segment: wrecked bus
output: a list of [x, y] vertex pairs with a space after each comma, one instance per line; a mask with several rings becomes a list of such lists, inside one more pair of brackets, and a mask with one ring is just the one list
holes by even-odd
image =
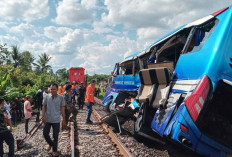
[[159, 141], [165, 138], [178, 143], [204, 156], [227, 157], [232, 155], [232, 61], [232, 7], [227, 7], [210, 15], [181, 27], [175, 30], [156, 42], [146, 51], [140, 54], [139, 59], [142, 61], [149, 57], [154, 59], [154, 62], [150, 64], [145, 68], [140, 70], [139, 75], [141, 84], [136, 99], [139, 103], [140, 107], [138, 115], [135, 124], [135, 135], [154, 139]]
[[104, 104], [108, 112], [115, 110], [116, 107], [124, 102], [125, 99], [130, 98], [135, 98], [137, 94], [137, 91], [140, 85], [140, 82], [138, 74], [140, 69], [139, 66], [138, 60], [136, 56], [136, 54], [124, 58], [126, 59], [120, 63], [116, 63], [113, 72], [112, 72], [108, 82], [109, 85], [107, 90], [102, 101]]

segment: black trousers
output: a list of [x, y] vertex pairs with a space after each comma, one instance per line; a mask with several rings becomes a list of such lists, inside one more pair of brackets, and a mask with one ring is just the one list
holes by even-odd
[[[43, 135], [47, 143], [51, 146], [52, 146], [53, 150], [53, 152], [57, 152], [58, 140], [59, 133], [60, 129], [60, 123], [45, 123], [45, 126], [43, 131]], [[55, 140], [51, 140], [51, 138], [49, 134], [50, 132], [51, 126], [53, 130], [53, 139]]]
[[42, 110], [42, 102], [37, 102], [37, 107], [38, 111]]
[[4, 152], [3, 147], [3, 142], [5, 141], [9, 147], [9, 150], [8, 157], [14, 157], [14, 151], [15, 153], [14, 148], [14, 138], [11, 132], [10, 131], [6, 131], [2, 133], [0, 133], [0, 157], [3, 157]]
[[71, 113], [72, 112], [68, 112], [70, 111], [65, 107], [65, 117], [66, 125], [68, 123], [69, 117]]
[[23, 114], [22, 115], [22, 111], [23, 110], [19, 109], [17, 111], [16, 109], [17, 119], [19, 121], [21, 121]]
[[25, 131], [27, 135], [28, 133], [28, 125], [30, 118], [28, 118], [27, 120], [26, 118], [25, 125]]
[[84, 96], [78, 96], [77, 101], [78, 99], [78, 104], [80, 110], [82, 108], [83, 110], [84, 102]]
[[32, 112], [32, 116], [36, 115], [36, 122], [39, 122], [40, 121], [39, 116], [40, 116], [40, 112]]

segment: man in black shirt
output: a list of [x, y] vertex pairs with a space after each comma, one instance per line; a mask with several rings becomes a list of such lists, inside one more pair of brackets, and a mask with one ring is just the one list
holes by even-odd
[[38, 111], [42, 110], [43, 94], [41, 89], [40, 88], [35, 96], [36, 105], [38, 109]]
[[77, 97], [79, 108], [79, 109], [83, 109], [84, 101], [85, 97], [86, 89], [84, 86], [84, 82], [81, 82], [81, 85], [77, 87], [78, 91], [78, 96]]
[[16, 107], [17, 121], [21, 121], [22, 119], [22, 113], [23, 115], [22, 110], [22, 103], [20, 102], [20, 98], [17, 98], [15, 99]]

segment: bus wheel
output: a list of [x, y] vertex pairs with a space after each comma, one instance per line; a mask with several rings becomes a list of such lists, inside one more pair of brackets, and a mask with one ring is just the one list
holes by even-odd
[[139, 114], [134, 124], [134, 135], [136, 139], [140, 140], [141, 139], [141, 135], [140, 137], [139, 133], [141, 130], [144, 124], [145, 106], [144, 104], [141, 104], [141, 106], [139, 110]]
[[108, 112], [112, 112], [110, 110], [110, 106], [113, 100], [114, 99], [110, 99], [107, 103], [105, 107], [105, 110]]

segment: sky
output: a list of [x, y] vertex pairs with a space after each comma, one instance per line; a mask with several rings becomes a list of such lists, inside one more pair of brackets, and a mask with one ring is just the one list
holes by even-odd
[[6, 43], [10, 50], [13, 45], [19, 46], [21, 51], [29, 50], [37, 60], [39, 55], [45, 52], [52, 57], [50, 64], [54, 71], [62, 68], [79, 67], [85, 67], [87, 74], [109, 74], [113, 69], [115, 63], [122, 61], [125, 57], [137, 52], [141, 52], [157, 40], [181, 25], [191, 22], [214, 12], [232, 4], [230, 0], [1, 0], [0, 23], [0, 44]]

